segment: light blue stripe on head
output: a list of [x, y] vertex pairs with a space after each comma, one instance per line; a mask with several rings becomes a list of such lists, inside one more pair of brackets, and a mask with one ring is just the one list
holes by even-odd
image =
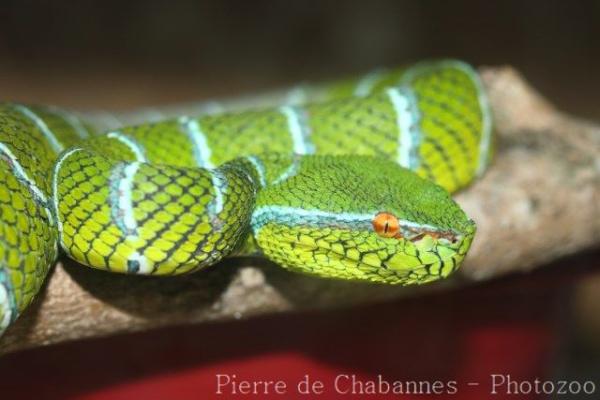
[[[261, 206], [254, 211], [251, 218], [251, 226], [255, 234], [266, 224], [272, 222], [289, 226], [296, 226], [300, 225], [324, 227], [329, 227], [361, 229], [371, 229], [373, 220], [379, 212], [367, 213], [357, 213], [326, 211], [313, 209], [309, 210], [297, 207], [281, 206]], [[398, 219], [399, 224], [402, 228], [407, 229], [426, 230], [431, 232], [440, 231], [444, 231], [439, 228], [428, 224], [422, 224], [402, 219]]]
[[329, 211], [315, 210], [308, 210], [296, 207], [278, 206], [263, 206], [257, 208], [252, 215], [251, 224], [252, 228], [255, 233], [268, 222], [274, 222], [290, 226], [304, 225], [317, 226], [334, 226], [345, 227], [350, 226], [354, 227], [361, 226], [370, 226], [373, 218], [374, 214], [349, 213], [338, 213]]

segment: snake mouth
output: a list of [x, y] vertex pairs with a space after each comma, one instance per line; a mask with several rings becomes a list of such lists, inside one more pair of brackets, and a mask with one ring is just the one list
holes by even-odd
[[461, 234], [448, 230], [447, 231], [419, 230], [408, 228], [404, 229], [411, 233], [405, 237], [411, 242], [416, 243], [429, 236], [440, 241], [446, 244], [453, 244], [463, 239]]
[[416, 243], [430, 236], [440, 244], [447, 246], [453, 246], [462, 241], [466, 238], [475, 234], [476, 228], [476, 223], [472, 220], [468, 219], [461, 229], [441, 228], [431, 225], [401, 225], [400, 227], [404, 238], [414, 243]]
[[[328, 277], [337, 277], [330, 271], [334, 269], [338, 276], [346, 279], [368, 281], [378, 283], [406, 285], [411, 284], [422, 284], [445, 278], [458, 269], [469, 247], [471, 241], [469, 236], [455, 235], [453, 243], [449, 238], [424, 235], [414, 242], [407, 239], [383, 238], [364, 232], [360, 234], [345, 230], [333, 230], [329, 229], [325, 235], [321, 234], [317, 239], [308, 241], [296, 232], [292, 235], [281, 235], [280, 239], [285, 236], [289, 251], [283, 251], [280, 242], [277, 250], [279, 254], [287, 253], [280, 261], [290, 269], [308, 271], [312, 274], [322, 275], [325, 270]], [[336, 237], [335, 243], [324, 239], [332, 236]], [[286, 230], [295, 228], [289, 227], [279, 227]], [[359, 245], [355, 242], [362, 240]]]
[[[397, 247], [395, 252], [390, 252], [386, 257], [382, 257], [378, 260], [362, 257], [358, 259], [352, 259], [352, 261], [362, 263], [378, 270], [379, 275], [386, 275], [393, 272], [400, 281], [390, 283], [411, 284], [421, 284], [448, 277], [459, 268], [467, 253], [475, 236], [476, 228], [474, 221], [468, 220], [461, 233], [454, 230], [428, 230], [414, 231], [414, 236], [406, 237], [402, 243]], [[399, 239], [393, 238], [389, 239], [385, 238], [384, 241], [395, 241], [398, 245]], [[348, 258], [347, 254], [338, 253], [339, 256]]]

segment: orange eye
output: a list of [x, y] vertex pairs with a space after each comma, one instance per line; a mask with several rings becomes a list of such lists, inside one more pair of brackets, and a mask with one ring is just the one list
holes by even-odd
[[399, 222], [397, 218], [392, 214], [387, 212], [379, 212], [373, 219], [372, 224], [374, 229], [376, 233], [383, 237], [391, 238], [394, 237], [402, 237], [399, 228]]

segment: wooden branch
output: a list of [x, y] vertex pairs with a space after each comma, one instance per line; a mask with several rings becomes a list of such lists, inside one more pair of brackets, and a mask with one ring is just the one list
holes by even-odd
[[468, 257], [459, 273], [450, 279], [422, 287], [394, 287], [318, 279], [291, 273], [261, 260], [230, 260], [191, 276], [164, 278], [121, 276], [88, 269], [66, 260], [55, 267], [45, 288], [35, 302], [7, 332], [0, 341], [0, 353], [65, 341], [133, 331], [140, 331], [168, 325], [197, 323], [214, 320], [248, 317], [260, 314], [311, 308], [338, 307], [356, 303], [376, 301], [439, 290], [474, 281], [492, 278], [509, 272], [528, 270], [561, 256], [597, 245], [600, 241], [600, 127], [560, 113], [528, 86], [512, 68], [482, 68], [481, 72], [494, 111], [497, 136], [497, 153], [492, 165], [483, 178], [456, 198], [478, 225], [478, 234]]

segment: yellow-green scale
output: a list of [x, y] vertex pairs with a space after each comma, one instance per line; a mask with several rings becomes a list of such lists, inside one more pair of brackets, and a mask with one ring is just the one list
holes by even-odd
[[[415, 141], [407, 145], [415, 147], [416, 163], [411, 166], [418, 174], [434, 181], [452, 192], [468, 184], [475, 175], [480, 161], [479, 152], [485, 110], [480, 103], [475, 73], [466, 64], [450, 62], [442, 68], [437, 64], [422, 64], [411, 68], [393, 70], [382, 74], [370, 84], [370, 93], [360, 97], [351, 97], [362, 79], [345, 80], [313, 91], [321, 94], [319, 103], [295, 106], [293, 111], [297, 120], [305, 124], [300, 129], [307, 148], [305, 153], [328, 154], [361, 154], [382, 157], [399, 163], [404, 127], [398, 124], [399, 115], [386, 90], [392, 84], [401, 85], [412, 92], [417, 101], [417, 119], [413, 123]], [[196, 119], [198, 130], [195, 134], [201, 137], [209, 166], [217, 166], [236, 157], [274, 152], [288, 154], [294, 152], [296, 139], [289, 116], [280, 107], [266, 110], [249, 111], [200, 117]], [[135, 139], [144, 150], [149, 162], [164, 162], [180, 166], [199, 166], [197, 143], [177, 119], [158, 123], [124, 128], [121, 132]], [[132, 153], [126, 146], [120, 144], [115, 147], [114, 153]]]
[[[20, 105], [4, 103], [0, 105], [0, 285], [6, 301], [0, 302], [0, 332], [30, 303], [42, 284], [49, 268], [54, 261], [57, 254], [57, 232], [51, 209], [51, 170], [56, 155], [49, 139], [53, 139], [60, 145], [73, 143], [79, 139], [72, 126], [65, 123], [62, 117], [40, 107], [27, 107]], [[49, 138], [32, 116], [38, 117], [46, 126], [54, 138]]]
[[477, 88], [471, 76], [461, 69], [449, 68], [442, 71], [428, 67], [423, 67], [410, 82], [412, 88], [415, 92], [422, 118], [420, 127], [421, 137], [419, 153], [422, 164], [417, 172], [438, 183], [451, 192], [463, 187], [471, 182], [476, 173], [479, 161], [479, 144], [481, 140], [483, 123], [483, 110], [479, 102]]

